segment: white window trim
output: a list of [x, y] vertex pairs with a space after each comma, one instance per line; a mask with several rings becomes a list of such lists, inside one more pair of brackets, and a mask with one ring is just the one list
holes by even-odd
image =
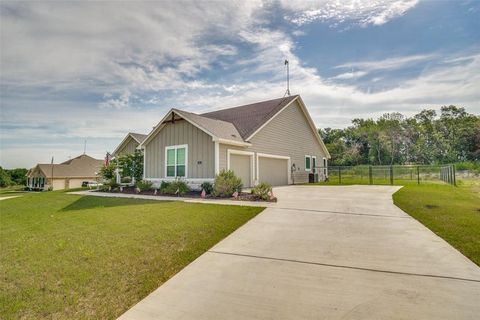
[[[318, 166], [317, 159], [317, 157], [315, 156], [311, 156], [311, 166], [313, 173], [316, 173], [316, 168], [314, 167]], [[314, 163], [313, 164], [313, 159], [315, 159], [315, 166], [313, 165]]]
[[288, 184], [292, 184], [292, 179], [290, 170], [291, 166], [291, 158], [287, 156], [283, 156], [270, 154], [261, 153], [257, 153], [256, 156], [256, 178], [257, 178], [256, 182], [257, 184], [260, 180], [259, 173], [259, 158], [261, 157], [268, 158], [281, 159], [288, 160], [287, 162], [287, 166], [286, 171], [287, 169]]
[[231, 154], [244, 155], [249, 156], [250, 158], [250, 176], [251, 180], [250, 182], [252, 185], [255, 184], [254, 165], [254, 152], [244, 151], [241, 150], [227, 149], [227, 170], [230, 170], [230, 158]]
[[[164, 163], [164, 177], [167, 179], [173, 179], [178, 178], [177, 175], [177, 168], [176, 170], [177, 164], [177, 154], [176, 150], [178, 149], [185, 148], [185, 176], [179, 178], [185, 179], [188, 178], [188, 147], [189, 146], [186, 144], [181, 145], [165, 146]], [[175, 175], [173, 176], [167, 176], [167, 151], [172, 149], [175, 150]]]
[[[304, 163], [305, 171], [310, 172], [312, 167], [312, 156], [308, 155], [305, 155], [304, 158]], [[308, 170], [306, 165], [307, 163], [306, 159], [309, 158], [310, 160], [310, 169], [309, 167]]]
[[328, 159], [325, 157], [323, 157], [323, 172], [325, 177], [328, 177]]
[[214, 158], [215, 156], [214, 162], [215, 160], [214, 169], [214, 174], [215, 176], [219, 174], [220, 172], [220, 145], [218, 141], [214, 141]]

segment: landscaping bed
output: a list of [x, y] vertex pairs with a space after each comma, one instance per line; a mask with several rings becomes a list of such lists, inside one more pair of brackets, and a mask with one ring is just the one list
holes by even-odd
[[[170, 197], [189, 198], [198, 199], [202, 198], [202, 192], [198, 191], [190, 190], [183, 194], [166, 194], [154, 189], [141, 191], [135, 187], [131, 186], [126, 187], [122, 187], [120, 190], [120, 187], [114, 188], [110, 190], [97, 190], [94, 192], [107, 192], [112, 193], [133, 194], [153, 196], [166, 197]], [[237, 201], [250, 201], [271, 202], [275, 202], [277, 201], [276, 197], [265, 200], [254, 194], [245, 192], [240, 192], [237, 196], [227, 197], [214, 196], [213, 194], [206, 194], [204, 198], [207, 199], [225, 199]]]

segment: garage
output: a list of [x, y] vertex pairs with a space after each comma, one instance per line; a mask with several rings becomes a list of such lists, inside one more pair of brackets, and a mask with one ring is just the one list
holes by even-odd
[[287, 185], [289, 180], [288, 178], [289, 172], [289, 159], [285, 157], [276, 157], [260, 156], [259, 154], [258, 161], [258, 176], [259, 182], [265, 182], [273, 186]]
[[237, 153], [230, 152], [228, 156], [229, 156], [229, 169], [233, 171], [235, 175], [241, 178], [244, 187], [252, 187], [252, 174], [253, 170], [252, 165], [253, 154], [249, 154]]

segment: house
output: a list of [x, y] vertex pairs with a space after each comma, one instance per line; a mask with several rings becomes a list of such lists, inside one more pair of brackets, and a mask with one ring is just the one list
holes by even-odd
[[137, 133], [133, 133], [129, 132], [126, 136], [113, 152], [112, 155], [114, 157], [126, 154], [130, 154], [135, 152], [140, 144], [141, 143], [142, 143], [147, 136], [147, 135]]
[[96, 159], [84, 154], [59, 164], [38, 164], [27, 172], [27, 188], [38, 190], [48, 190], [51, 186], [53, 190], [75, 188], [81, 187], [83, 181], [99, 181], [99, 173], [100, 169], [103, 164], [103, 160]]
[[[326, 169], [330, 156], [304, 103], [299, 95], [295, 95], [201, 114], [192, 113], [172, 108], [140, 144], [139, 148], [144, 149], [144, 179], [151, 181], [157, 186], [162, 180], [184, 179], [194, 187], [205, 181], [213, 182], [215, 176], [223, 169], [233, 170], [242, 180], [245, 187], [251, 187], [260, 182], [266, 182], [274, 186], [308, 182], [310, 173], [316, 173], [323, 179], [328, 173]], [[320, 172], [316, 172], [315, 167], [326, 167]]]

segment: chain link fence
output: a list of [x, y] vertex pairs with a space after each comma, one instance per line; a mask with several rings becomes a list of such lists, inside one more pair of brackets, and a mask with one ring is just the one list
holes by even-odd
[[339, 166], [315, 167], [315, 173], [322, 173], [316, 175], [314, 180], [325, 181], [334, 184], [359, 184], [392, 185], [417, 184], [426, 183], [444, 183], [456, 185], [456, 171], [454, 165], [403, 165], [381, 166]]

